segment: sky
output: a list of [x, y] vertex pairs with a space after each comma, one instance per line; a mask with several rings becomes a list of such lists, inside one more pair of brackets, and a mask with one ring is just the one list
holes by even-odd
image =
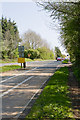
[[15, 21], [19, 31], [20, 36], [21, 36], [26, 32], [29, 30], [31, 30], [35, 32], [41, 36], [41, 38], [47, 41], [50, 47], [50, 48], [54, 50], [55, 46], [59, 47], [59, 48], [63, 54], [66, 54], [63, 47], [62, 48], [60, 42], [59, 38], [60, 36], [58, 28], [54, 26], [58, 25], [57, 22], [53, 22], [52, 20], [53, 19], [49, 17], [49, 13], [43, 10], [42, 9], [41, 7], [36, 5], [35, 0], [33, 1], [30, 0], [30, 1], [31, 2], [27, 1], [26, 2], [23, 0], [24, 2], [20, 1], [16, 2], [15, 1], [15, 0], [11, 2], [9, 1], [7, 1], [7, 2], [3, 0], [3, 2], [1, 2], [0, 7], [0, 11], [2, 6], [2, 10], [0, 14], [0, 19], [2, 15], [7, 18], [11, 18], [12, 22], [13, 20]]

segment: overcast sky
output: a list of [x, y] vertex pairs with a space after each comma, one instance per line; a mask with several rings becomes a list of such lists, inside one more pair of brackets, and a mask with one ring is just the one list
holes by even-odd
[[[44, 11], [45, 10], [40, 10], [42, 9], [38, 6], [37, 6], [35, 2], [11, 2], [7, 1], [9, 2], [2, 2], [0, 6], [2, 5], [2, 12], [1, 12], [2, 14], [0, 14], [0, 18], [3, 15], [5, 17], [9, 19], [10, 17], [13, 22], [13, 20], [15, 21], [19, 31], [20, 36], [22, 36], [25, 32], [29, 30], [29, 29], [34, 31], [38, 34], [49, 43], [49, 45], [53, 50], [55, 47], [55, 46], [59, 47], [63, 54], [64, 52], [64, 48], [62, 47], [61, 46], [59, 38], [60, 34], [59, 36], [59, 32], [58, 27], [56, 31], [55, 26], [56, 25], [58, 24], [56, 23], [53, 24], [53, 22], [51, 18], [49, 17], [49, 13]], [[1, 6], [0, 8], [1, 10]]]

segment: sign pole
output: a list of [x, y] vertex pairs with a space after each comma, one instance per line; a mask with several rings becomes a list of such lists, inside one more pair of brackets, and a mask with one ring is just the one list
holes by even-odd
[[[18, 46], [19, 58], [18, 58], [18, 63], [21, 63], [21, 68], [22, 68], [22, 65], [23, 65], [24, 68], [26, 67], [25, 58], [24, 58], [24, 46], [20, 46], [20, 45]], [[23, 64], [22, 64], [23, 63]]]
[[21, 69], [22, 67], [22, 62], [21, 64]]

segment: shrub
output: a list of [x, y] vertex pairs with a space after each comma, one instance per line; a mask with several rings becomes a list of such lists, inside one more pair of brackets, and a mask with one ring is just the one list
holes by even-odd
[[67, 64], [69, 61], [70, 60], [66, 59], [62, 61], [63, 64]]
[[24, 54], [25, 58], [36, 59], [34, 58], [39, 58], [39, 51], [35, 49], [36, 50], [32, 49], [28, 49], [30, 50], [25, 50]]
[[28, 51], [26, 49], [24, 52], [24, 57], [27, 58], [28, 58]]
[[54, 59], [54, 56], [53, 51], [52, 51], [49, 49], [45, 47], [41, 47], [43, 48], [38, 48], [38, 50], [40, 53], [40, 58], [43, 59]]
[[7, 59], [8, 58], [7, 51], [2, 51], [1, 55], [2, 57], [2, 59]]
[[26, 58], [35, 59], [39, 58], [44, 60], [47, 59], [54, 59], [54, 56], [53, 51], [45, 47], [41, 47], [43, 48], [33, 49], [25, 50], [24, 53], [24, 57]]
[[16, 58], [20, 57], [19, 56], [18, 48], [16, 48], [13, 52], [13, 59]]

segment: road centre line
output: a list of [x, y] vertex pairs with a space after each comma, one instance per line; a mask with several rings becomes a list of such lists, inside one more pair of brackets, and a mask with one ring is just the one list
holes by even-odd
[[[22, 108], [18, 115], [17, 115], [13, 118], [19, 118], [20, 114], [23, 113], [23, 112], [32, 100], [39, 91], [47, 81], [48, 79], [44, 81], [44, 82], [36, 92], [31, 98], [28, 102], [24, 107], [25, 108]], [[53, 74], [54, 74], [54, 73], [53, 72]]]
[[1, 97], [7, 94], [12, 91], [12, 90], [16, 88], [27, 81], [34, 77], [35, 76], [30, 76], [30, 77], [26, 79], [17, 85], [7, 91], [0, 95], [0, 97]]
[[29, 70], [25, 72], [14, 76], [6, 79], [2, 81], [0, 81], [0, 83], [2, 83], [8, 80], [16, 77], [23, 74], [28, 72], [31, 71], [35, 70], [37, 67], [36, 67], [31, 70]]

